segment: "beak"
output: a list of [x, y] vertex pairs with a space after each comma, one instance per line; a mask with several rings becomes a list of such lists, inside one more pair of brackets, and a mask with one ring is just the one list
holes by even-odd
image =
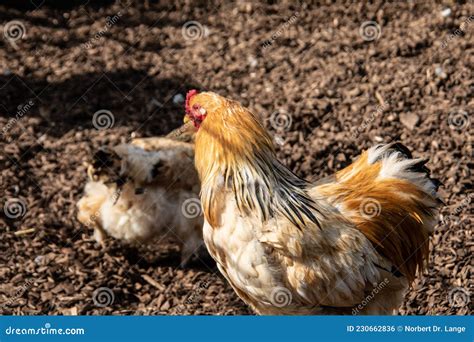
[[183, 121], [185, 125], [192, 120], [190, 119], [189, 115], [186, 114], [183, 119]]
[[180, 141], [191, 142], [193, 141], [195, 136], [196, 130], [193, 123], [187, 115], [184, 119], [185, 123], [180, 127], [170, 132], [166, 137], [171, 139]]

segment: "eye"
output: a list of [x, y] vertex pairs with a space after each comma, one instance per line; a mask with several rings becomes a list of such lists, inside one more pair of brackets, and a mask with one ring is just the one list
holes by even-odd
[[192, 108], [195, 110], [197, 110], [201, 107], [197, 104], [195, 104], [195, 106], [194, 104]]

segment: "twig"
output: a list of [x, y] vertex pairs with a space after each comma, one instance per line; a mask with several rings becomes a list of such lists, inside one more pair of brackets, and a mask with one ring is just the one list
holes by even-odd
[[14, 232], [14, 235], [17, 236], [25, 235], [35, 232], [35, 228], [31, 228], [29, 229], [21, 230]]
[[379, 92], [377, 91], [376, 90], [375, 95], [376, 97], [379, 102], [381, 107], [384, 108], [386, 104], [383, 98]]
[[142, 275], [142, 278], [151, 285], [155, 287], [161, 291], [164, 291], [165, 289], [165, 287], [159, 283], [149, 276], [145, 274], [146, 275]]

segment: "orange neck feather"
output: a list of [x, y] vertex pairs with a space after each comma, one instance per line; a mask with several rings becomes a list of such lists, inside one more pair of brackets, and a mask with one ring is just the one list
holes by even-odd
[[318, 211], [317, 206], [306, 192], [307, 183], [278, 162], [271, 137], [255, 115], [238, 103], [211, 93], [204, 93], [193, 96], [193, 100], [206, 103], [207, 117], [203, 122], [196, 136], [195, 157], [195, 163], [201, 182], [201, 199], [206, 218], [211, 225], [217, 224], [219, 212], [219, 196], [226, 190], [231, 190], [234, 194], [237, 205], [242, 214], [258, 213], [263, 222], [276, 214], [285, 216], [297, 226], [301, 227], [309, 221], [319, 224], [314, 214]]
[[256, 117], [249, 111], [235, 102], [226, 100], [227, 103], [222, 107], [218, 109], [219, 113], [210, 113], [207, 118], [203, 123], [196, 136], [196, 167], [200, 176], [202, 181], [206, 180], [211, 170], [217, 168], [224, 175], [228, 177], [234, 170], [254, 161], [254, 156], [259, 155], [270, 159], [275, 157], [272, 139]]

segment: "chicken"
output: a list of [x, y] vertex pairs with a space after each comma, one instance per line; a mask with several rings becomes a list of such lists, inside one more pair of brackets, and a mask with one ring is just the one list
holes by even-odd
[[429, 238], [436, 222], [436, 214], [440, 201], [437, 194], [438, 182], [430, 178], [428, 170], [421, 159], [413, 159], [408, 149], [399, 143], [375, 146], [364, 152], [353, 164], [314, 185], [297, 176], [277, 160], [272, 139], [256, 116], [238, 103], [210, 92], [190, 91], [187, 96], [185, 121], [192, 121], [197, 131], [195, 145], [195, 164], [201, 183], [201, 200], [204, 216], [203, 237], [208, 250], [217, 263], [219, 269], [237, 293], [256, 313], [267, 315], [286, 314], [391, 314], [396, 312], [409, 285], [426, 264]]
[[194, 152], [192, 143], [177, 140], [173, 137], [185, 137], [190, 140], [189, 135], [172, 133], [167, 137], [135, 139], [129, 144], [121, 144], [111, 149], [102, 148], [95, 153], [94, 160], [88, 171], [89, 179], [85, 187], [84, 195], [77, 204], [79, 221], [88, 226], [94, 227], [94, 236], [101, 244], [107, 235], [130, 244], [155, 242], [166, 237], [173, 237], [181, 246], [181, 263], [183, 267], [198, 251], [202, 243], [202, 229], [203, 219], [198, 198], [199, 190], [199, 182], [193, 163]]

